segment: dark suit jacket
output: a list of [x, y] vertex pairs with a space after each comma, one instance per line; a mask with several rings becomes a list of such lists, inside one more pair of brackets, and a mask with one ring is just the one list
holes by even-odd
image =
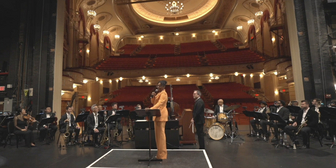
[[[46, 117], [46, 113], [44, 113], [41, 115], [40, 122], [42, 121], [43, 118], [44, 120]], [[50, 113], [50, 118], [51, 118], [55, 117], [55, 113], [50, 112], [52, 113]], [[44, 125], [39, 125], [41, 127]]]
[[203, 124], [205, 123], [204, 114], [204, 110], [205, 106], [204, 105], [204, 101], [200, 98], [197, 100], [196, 100], [193, 110], [193, 115], [194, 123], [197, 124]]
[[[306, 122], [308, 127], [315, 127], [318, 123], [318, 114], [314, 109], [310, 108], [307, 113], [306, 116], [306, 117], [308, 121]], [[303, 115], [303, 111], [302, 108], [299, 112], [299, 114], [297, 120], [297, 124], [298, 126], [302, 124], [301, 123]]]
[[[65, 114], [64, 114], [59, 121], [60, 130], [61, 129], [65, 129], [66, 127], [65, 123], [66, 124], [64, 121], [67, 119], [67, 115]], [[76, 123], [73, 115], [71, 113], [71, 128], [75, 128], [77, 125], [77, 123]]]
[[[87, 120], [87, 127], [89, 132], [92, 132], [94, 128], [95, 124], [94, 116], [92, 112], [91, 114], [88, 115]], [[99, 115], [98, 116], [98, 127], [100, 127], [104, 126], [104, 122], [102, 117]]]
[[268, 116], [267, 115], [267, 111], [268, 107], [266, 106], [262, 112], [262, 114], [265, 120], [267, 120]]
[[[215, 106], [214, 115], [217, 115], [220, 111], [219, 105], [217, 105]], [[224, 104], [223, 106], [224, 106], [223, 112], [228, 106]]]
[[278, 114], [281, 118], [287, 121], [289, 120], [289, 116], [290, 112], [288, 108], [284, 107], [283, 107], [279, 110]]

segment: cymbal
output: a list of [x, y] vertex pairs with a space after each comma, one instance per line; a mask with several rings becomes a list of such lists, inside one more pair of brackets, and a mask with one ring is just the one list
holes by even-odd
[[204, 111], [204, 113], [208, 113], [213, 114], [215, 112], [213, 110], [205, 108]]
[[229, 107], [224, 110], [226, 111], [234, 110], [240, 107], [240, 105], [233, 105]]

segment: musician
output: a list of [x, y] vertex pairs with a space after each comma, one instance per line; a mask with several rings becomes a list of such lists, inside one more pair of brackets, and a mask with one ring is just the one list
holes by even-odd
[[322, 100], [318, 98], [314, 98], [316, 99], [313, 99], [312, 104], [313, 106], [312, 107], [318, 114], [318, 119], [319, 117], [318, 121], [320, 124], [321, 120], [320, 122], [320, 116], [321, 116], [319, 108], [322, 106]]
[[224, 113], [225, 108], [227, 108], [226, 104], [225, 106], [224, 103], [223, 99], [220, 99], [216, 102], [219, 104], [215, 106], [214, 115], [218, 116], [216, 115], [219, 113]]
[[204, 140], [204, 135], [203, 126], [205, 122], [204, 115], [204, 106], [205, 108], [204, 102], [201, 98], [201, 93], [199, 90], [195, 90], [193, 93], [193, 97], [195, 101], [195, 104], [193, 110], [193, 117], [190, 122], [195, 124], [198, 138], [199, 146], [200, 149], [205, 149]]
[[[269, 112], [269, 108], [267, 107], [267, 103], [263, 101], [260, 102], [260, 107], [256, 112], [262, 113], [263, 117], [264, 115], [264, 120], [258, 121], [260, 120], [255, 119], [251, 120], [250, 123], [254, 131], [255, 134], [256, 132], [257, 134], [258, 130], [256, 125], [259, 123], [261, 123], [261, 121], [266, 121], [267, 117], [267, 114], [265, 113]], [[266, 132], [263, 133], [268, 133], [267, 132], [267, 126], [266, 128]], [[267, 134], [263, 134], [265, 135]]]
[[142, 107], [140, 104], [138, 104], [135, 106], [135, 110], [139, 110], [143, 108]]
[[159, 81], [156, 87], [157, 89], [157, 94], [156, 92], [152, 92], [151, 97], [151, 103], [154, 105], [149, 109], [159, 109], [162, 116], [158, 117], [153, 117], [155, 132], [155, 138], [158, 150], [156, 158], [159, 159], [167, 159], [166, 137], [165, 131], [165, 127], [166, 123], [168, 120], [168, 111], [166, 107], [168, 100], [168, 96], [166, 91], [165, 90], [165, 86], [166, 88], [167, 81], [161, 80], [163, 81]]
[[91, 109], [93, 113], [89, 114], [87, 118], [87, 122], [88, 132], [90, 134], [92, 134], [94, 140], [95, 146], [95, 147], [99, 147], [101, 139], [98, 142], [98, 136], [100, 133], [101, 137], [105, 130], [103, 118], [98, 114], [98, 108], [96, 104], [93, 104], [91, 107]]
[[[109, 128], [111, 131], [115, 129], [116, 125], [117, 125], [118, 133], [120, 135], [122, 131], [121, 118], [119, 118], [115, 121], [114, 121], [110, 124], [108, 125], [110, 125]], [[118, 109], [118, 103], [114, 102], [112, 104], [112, 110], [110, 111], [105, 111], [104, 114], [104, 119], [106, 114], [107, 118], [108, 116], [112, 116], [117, 114], [116, 113]]]
[[69, 144], [70, 144], [72, 137], [73, 132], [75, 132], [75, 137], [74, 142], [76, 143], [78, 142], [78, 138], [80, 130], [80, 128], [75, 121], [75, 116], [71, 113], [73, 113], [73, 107], [71, 106], [67, 106], [66, 109], [66, 114], [64, 114], [61, 118], [59, 122], [60, 130], [61, 133], [65, 133], [66, 131], [66, 124], [69, 124], [69, 134], [70, 132], [69, 140]]
[[287, 105], [292, 106], [297, 106], [298, 108], [299, 104], [298, 101], [294, 100], [295, 101], [292, 101]]
[[[16, 117], [14, 117], [14, 125], [15, 129], [14, 134], [21, 135], [23, 135], [25, 140], [25, 146], [28, 147], [35, 147], [34, 136], [33, 131], [27, 127], [29, 126], [28, 122], [29, 122], [25, 117], [27, 114], [25, 109], [21, 109]], [[32, 120], [32, 122], [36, 122], [36, 120]]]
[[[266, 138], [267, 141], [269, 136], [267, 132], [267, 125], [274, 128], [274, 140], [272, 141], [278, 141], [279, 139], [278, 135], [279, 135], [278, 127], [279, 128], [284, 129], [286, 125], [286, 123], [276, 122], [273, 121], [271, 122], [267, 120], [268, 121], [261, 121], [261, 123], [260, 123], [262, 127], [264, 134], [267, 135]], [[283, 120], [287, 121], [289, 120], [289, 116], [290, 112], [288, 108], [284, 107], [285, 106], [285, 102], [281, 100], [276, 103], [279, 104], [279, 106], [276, 111], [275, 113], [277, 113]]]
[[302, 148], [309, 148], [309, 143], [310, 132], [311, 128], [316, 126], [318, 122], [318, 115], [314, 110], [309, 107], [309, 101], [307, 100], [302, 100], [301, 103], [301, 109], [298, 116], [297, 121], [298, 122], [295, 122], [291, 125], [285, 127], [285, 131], [291, 138], [294, 143], [297, 144], [297, 142], [295, 134], [297, 133], [298, 129], [298, 128], [301, 124], [303, 126], [300, 132], [302, 134], [303, 140], [303, 144]]
[[[44, 125], [39, 128], [40, 130], [40, 139], [42, 142], [45, 138], [49, 130], [50, 132], [50, 136], [54, 136], [57, 130], [57, 125], [53, 125], [49, 124], [50, 125]], [[51, 112], [51, 107], [49, 106], [47, 106], [45, 110], [45, 112], [46, 113], [42, 114], [40, 121], [43, 119], [48, 118], [54, 118], [55, 116], [55, 114]]]

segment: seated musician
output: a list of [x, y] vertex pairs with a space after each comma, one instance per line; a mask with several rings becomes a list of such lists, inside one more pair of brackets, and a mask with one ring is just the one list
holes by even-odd
[[92, 134], [94, 139], [95, 147], [99, 147], [100, 145], [101, 138], [98, 141], [98, 137], [99, 133], [101, 136], [99, 137], [102, 137], [102, 133], [103, 134], [105, 130], [103, 118], [98, 114], [98, 108], [96, 104], [95, 104], [91, 106], [91, 109], [93, 113], [89, 114], [87, 118], [87, 122], [88, 134]]
[[[330, 120], [327, 120], [328, 128], [329, 136], [326, 137], [326, 139], [330, 140], [330, 139], [334, 142], [336, 134], [336, 120], [332, 119], [328, 119]], [[329, 108], [336, 109], [336, 99], [333, 99], [328, 106]]]
[[75, 136], [74, 143], [76, 143], [78, 142], [78, 138], [80, 130], [80, 128], [75, 121], [75, 116], [71, 113], [73, 113], [73, 107], [71, 106], [67, 106], [66, 109], [66, 114], [64, 114], [61, 118], [59, 122], [60, 130], [61, 133], [65, 133], [66, 131], [66, 124], [69, 124], [69, 134], [70, 132], [69, 141], [69, 145], [71, 141], [71, 139], [74, 137], [70, 136], [75, 132]]
[[[51, 137], [55, 137], [54, 136], [57, 130], [57, 125], [49, 124], [48, 125], [44, 125], [39, 128], [40, 130], [40, 137], [39, 137], [42, 142], [46, 137], [46, 136], [48, 133], [49, 130], [51, 132], [49, 132]], [[47, 118], [51, 118], [55, 117], [55, 114], [51, 112], [51, 107], [49, 106], [47, 106], [45, 110], [45, 113], [41, 116], [41, 120], [40, 121], [43, 119]]]
[[14, 117], [14, 125], [15, 129], [14, 134], [21, 135], [23, 135], [25, 140], [25, 146], [28, 147], [35, 147], [34, 136], [32, 129], [29, 128], [29, 123], [32, 122], [36, 122], [36, 120], [34, 120], [28, 121], [31, 120], [26, 118], [28, 117], [25, 117], [27, 114], [25, 109], [21, 109], [16, 117]]
[[292, 101], [287, 105], [292, 106], [299, 106], [299, 105], [298, 101], [294, 100], [295, 101]]
[[[117, 121], [112, 122], [110, 125], [109, 129], [112, 130], [116, 129], [116, 125], [117, 127], [119, 136], [121, 134], [122, 130], [122, 126], [120, 122], [121, 122], [121, 118], [118, 118]], [[112, 102], [112, 110], [108, 112], [106, 112], [104, 113], [108, 116], [112, 116], [117, 114], [116, 113], [118, 109], [118, 105], [115, 101], [113, 104]]]
[[218, 105], [215, 106], [214, 114], [216, 117], [218, 113], [224, 113], [225, 108], [227, 108], [226, 104], [225, 106], [224, 103], [223, 99], [219, 99], [218, 101]]
[[[267, 103], [263, 101], [260, 102], [260, 107], [256, 112], [262, 113], [265, 119], [267, 119], [267, 110], [269, 113], [269, 108], [267, 107]], [[252, 127], [255, 134], [258, 132], [257, 125], [258, 124], [261, 122], [257, 119], [254, 119], [250, 121], [250, 123]]]
[[[260, 124], [262, 127], [263, 131], [266, 136], [266, 140], [268, 140], [269, 136], [269, 134], [267, 132], [267, 125], [274, 128], [274, 139], [271, 141], [278, 141], [279, 139], [279, 133], [278, 128], [284, 129], [286, 125], [286, 123], [283, 123], [274, 121], [270, 121], [266, 120], [268, 121], [261, 121]], [[274, 112], [277, 113], [283, 120], [287, 121], [289, 120], [289, 118], [290, 110], [283, 106], [285, 106], [285, 102], [281, 100], [277, 102], [277, 105], [279, 105], [276, 111]]]
[[318, 115], [314, 110], [309, 107], [309, 101], [307, 100], [302, 100], [301, 103], [301, 109], [298, 116], [297, 121], [295, 122], [291, 125], [285, 127], [285, 132], [289, 135], [291, 139], [294, 143], [294, 145], [298, 144], [296, 133], [298, 132], [298, 128], [301, 126], [302, 127], [299, 133], [301, 133], [303, 138], [303, 144], [302, 148], [309, 148], [309, 141], [311, 128], [316, 126], [318, 122]]
[[316, 99], [313, 99], [312, 104], [314, 106], [310, 107], [313, 108], [318, 114], [319, 118], [318, 122], [319, 120], [319, 124], [321, 122], [320, 119], [321, 114], [320, 116], [320, 110], [319, 109], [322, 105], [322, 100], [318, 98], [314, 98]]

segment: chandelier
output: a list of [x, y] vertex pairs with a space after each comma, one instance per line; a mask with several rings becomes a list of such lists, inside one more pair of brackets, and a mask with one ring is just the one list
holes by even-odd
[[94, 17], [96, 16], [96, 12], [93, 10], [89, 10], [88, 9], [87, 14], [90, 18], [91, 16]]
[[93, 25], [93, 26], [95, 30], [100, 31], [98, 30], [102, 27], [98, 24], [99, 23]]
[[259, 18], [263, 15], [263, 12], [261, 11], [259, 11], [255, 13], [255, 15], [258, 19]]
[[171, 14], [176, 14], [181, 12], [183, 10], [184, 6], [184, 4], [179, 2], [180, 1], [170, 1], [166, 4], [165, 8], [167, 11], [168, 12], [173, 13]]
[[248, 25], [250, 25], [254, 24], [254, 19], [249, 19], [251, 20], [248, 20], [247, 24], [248, 22]]
[[260, 4], [264, 3], [264, 0], [256, 0], [256, 3]]

